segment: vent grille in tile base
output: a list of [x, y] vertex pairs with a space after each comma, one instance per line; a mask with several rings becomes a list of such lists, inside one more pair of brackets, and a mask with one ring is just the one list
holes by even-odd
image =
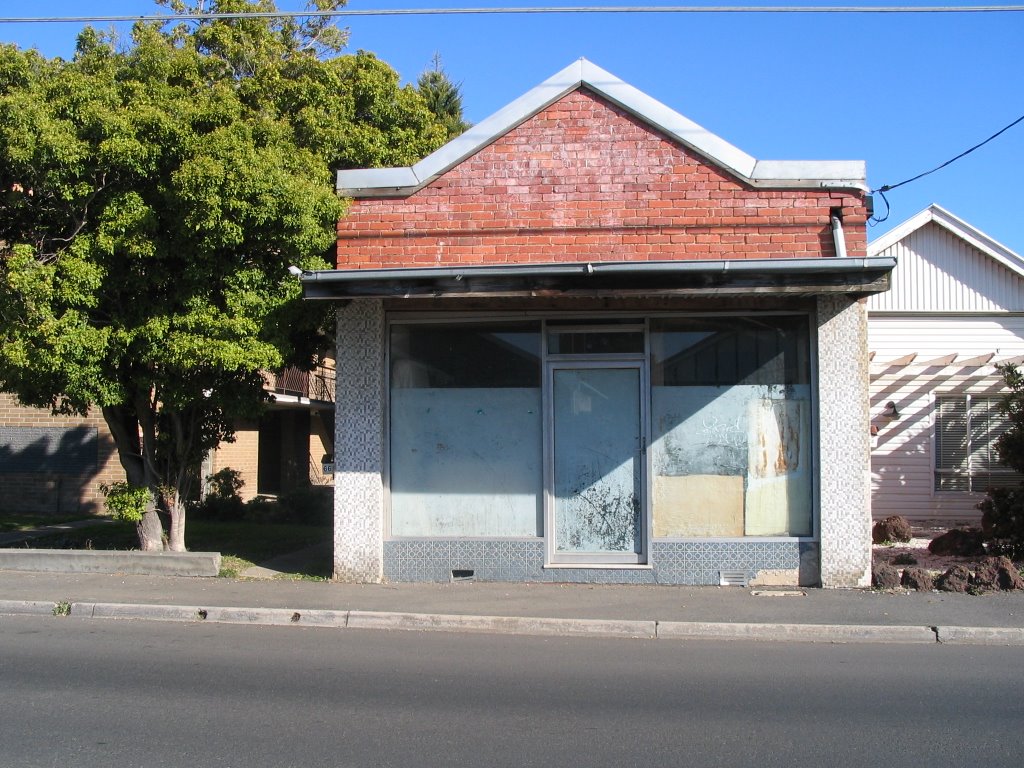
[[744, 587], [748, 586], [749, 579], [748, 572], [744, 570], [720, 570], [720, 586], [739, 586]]

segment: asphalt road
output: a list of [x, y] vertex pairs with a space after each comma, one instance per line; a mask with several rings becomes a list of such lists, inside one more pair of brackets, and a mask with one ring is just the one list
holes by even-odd
[[652, 766], [946, 766], [1019, 767], [1024, 748], [1024, 649], [994, 647], [682, 642], [551, 638], [18, 617], [0, 617], [0, 766], [42, 766], [236, 766], [240, 768], [303, 766]]

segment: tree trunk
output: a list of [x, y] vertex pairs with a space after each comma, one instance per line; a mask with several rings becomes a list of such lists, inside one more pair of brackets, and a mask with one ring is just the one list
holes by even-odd
[[[125, 471], [127, 482], [134, 487], [152, 487], [142, 458], [138, 419], [127, 406], [106, 406], [101, 410], [113, 437], [120, 462]], [[155, 495], [149, 502], [141, 520], [136, 525], [140, 549], [144, 551], [161, 551], [164, 547], [163, 527], [156, 509]]]
[[163, 528], [154, 503], [149, 503], [142, 519], [136, 525], [140, 548], [143, 551], [160, 551], [164, 550]]
[[171, 518], [168, 545], [168, 550], [176, 552], [187, 552], [184, 537], [186, 512], [184, 504], [177, 500], [170, 506], [170, 514]]

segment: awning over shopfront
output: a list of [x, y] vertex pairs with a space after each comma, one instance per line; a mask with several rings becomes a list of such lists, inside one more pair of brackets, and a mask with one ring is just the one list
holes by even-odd
[[506, 297], [631, 297], [779, 295], [798, 296], [841, 294], [858, 297], [889, 290], [889, 275], [897, 262], [891, 257], [853, 258], [710, 260], [642, 262], [595, 262], [591, 263], [478, 265], [413, 268], [328, 270], [303, 273], [300, 277], [306, 299], [350, 300], [355, 298]]

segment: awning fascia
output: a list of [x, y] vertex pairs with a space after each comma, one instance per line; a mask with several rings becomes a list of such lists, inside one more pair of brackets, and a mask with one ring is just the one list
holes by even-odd
[[737, 296], [755, 294], [815, 295], [840, 293], [855, 296], [864, 296], [888, 290], [890, 273], [897, 263], [894, 257], [841, 258], [825, 257], [804, 259], [701, 260], [644, 262], [591, 262], [585, 263], [480, 265], [403, 268], [327, 270], [303, 273], [300, 277], [306, 299], [394, 298], [518, 296], [573, 297], [646, 296]]

